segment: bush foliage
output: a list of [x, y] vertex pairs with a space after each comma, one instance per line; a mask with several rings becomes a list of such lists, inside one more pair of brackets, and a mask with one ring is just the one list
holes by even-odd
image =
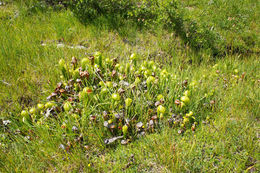
[[115, 15], [119, 14], [123, 16], [127, 14], [127, 11], [133, 7], [133, 1], [131, 0], [127, 1], [121, 0], [82, 0], [80, 1], [72, 1], [71, 6], [72, 11], [75, 13], [78, 18], [82, 21], [92, 20], [102, 15]]
[[207, 25], [203, 24], [199, 24], [195, 21], [193, 21], [177, 1], [160, 1], [156, 0], [146, 1], [147, 0], [132, 1], [118, 0], [120, 1], [110, 0], [95, 1], [93, 0], [84, 0], [80, 1], [72, 1], [71, 8], [75, 15], [84, 23], [91, 21], [101, 16], [105, 16], [109, 17], [113, 16], [136, 23], [139, 27], [143, 27], [150, 28], [157, 25], [161, 25], [168, 30], [173, 31], [179, 36], [181, 37], [185, 44], [187, 44], [196, 51], [202, 48], [210, 49], [214, 55], [220, 54], [220, 51], [216, 44], [218, 40], [218, 35], [214, 32], [209, 29]]

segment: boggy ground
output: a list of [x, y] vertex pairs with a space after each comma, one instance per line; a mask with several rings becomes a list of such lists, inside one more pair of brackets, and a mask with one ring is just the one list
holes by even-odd
[[[245, 171], [252, 172], [259, 172], [259, 62], [259, 50], [257, 38], [259, 38], [259, 28], [257, 24], [259, 19], [259, 3], [251, 1], [242, 4], [240, 9], [234, 10], [241, 1], [234, 1], [225, 7], [221, 5], [220, 1], [216, 1], [217, 12], [213, 14], [214, 4], [208, 5], [204, 1], [199, 4], [193, 1], [183, 3], [198, 24], [211, 18], [210, 22], [217, 26], [221, 26], [218, 31], [227, 40], [237, 40], [235, 47], [251, 51], [232, 51], [220, 57], [215, 57], [207, 50], [195, 51], [173, 32], [158, 26], [152, 29], [136, 27], [127, 23], [119, 28], [111, 28], [109, 21], [101, 17], [94, 22], [84, 25], [75, 18], [71, 11], [63, 9], [59, 10], [46, 9], [45, 11], [28, 12], [28, 7], [19, 2], [8, 2], [0, 7], [0, 89], [0, 113], [1, 117], [0, 128], [1, 135], [0, 142], [0, 170], [4, 172], [23, 171], [23, 172], [50, 171], [119, 172], [237, 172]], [[180, 127], [173, 128], [163, 124], [161, 129], [133, 141], [126, 145], [117, 144], [112, 146], [101, 147], [97, 144], [87, 145], [83, 147], [76, 145], [68, 151], [64, 150], [61, 146], [62, 143], [66, 148], [67, 142], [63, 137], [62, 131], [59, 125], [50, 131], [45, 128], [35, 128], [30, 135], [31, 127], [27, 127], [21, 119], [20, 112], [28, 107], [32, 107], [40, 103], [46, 103], [46, 98], [56, 87], [61, 75], [58, 63], [60, 59], [64, 58], [66, 62], [70, 62], [73, 56], [80, 60], [93, 54], [98, 51], [110, 59], [118, 58], [122, 64], [127, 63], [131, 54], [136, 53], [140, 58], [140, 63], [152, 60], [174, 77], [175, 81], [171, 85], [172, 90], [171, 99], [179, 99], [182, 94], [182, 84], [185, 80], [190, 84], [193, 80], [198, 82], [199, 89], [194, 98], [202, 98], [214, 91], [214, 98], [205, 101], [204, 106], [213, 105], [208, 109], [202, 107], [190, 107], [195, 114], [200, 112], [201, 117], [195, 131], [190, 128], [179, 134]], [[237, 20], [236, 25], [230, 31], [228, 27], [232, 24], [231, 20]], [[29, 135], [38, 137], [32, 141], [28, 140]], [[231, 15], [237, 14], [238, 20], [235, 16], [228, 18], [226, 11]], [[248, 37], [249, 44], [240, 39]], [[244, 33], [238, 32], [239, 28], [243, 28]], [[227, 19], [228, 23], [223, 23], [223, 18]], [[80, 45], [85, 49], [74, 48]], [[196, 99], [191, 101], [197, 103]], [[205, 13], [209, 15], [200, 15]]]

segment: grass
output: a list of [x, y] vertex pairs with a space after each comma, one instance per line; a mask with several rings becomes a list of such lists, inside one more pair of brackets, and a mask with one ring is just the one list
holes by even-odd
[[184, 2], [184, 6], [188, 9], [190, 17], [199, 24], [205, 25], [209, 27], [212, 31], [217, 33], [221, 35], [220, 40], [226, 43], [226, 48], [231, 52], [239, 53], [248, 52], [259, 52], [259, 41], [257, 41], [259, 36], [257, 33], [259, 32], [259, 27], [257, 27], [255, 21], [259, 20], [257, 16], [259, 16], [259, 2], [254, 0], [250, 1], [229, 1], [221, 0], [219, 1], [200, 1], [199, 3], [196, 1], [188, 1]]
[[[243, 53], [227, 54], [224, 58], [215, 59], [206, 51], [194, 52], [188, 46], [183, 44], [182, 40], [173, 33], [163, 29], [159, 26], [152, 31], [148, 29], [140, 29], [134, 26], [125, 25], [115, 29], [111, 28], [109, 20], [102, 18], [93, 23], [82, 25], [68, 10], [55, 11], [49, 10], [26, 15], [26, 8], [18, 3], [9, 3], [4, 6], [0, 6], [0, 34], [0, 54], [0, 120], [12, 120], [10, 130], [0, 123], [1, 136], [0, 141], [0, 170], [4, 172], [68, 171], [101, 172], [243, 172], [260, 171], [259, 159], [259, 81], [260, 77], [259, 68], [259, 35], [257, 23], [259, 16], [259, 5], [257, 1], [247, 1], [242, 4], [239, 0], [222, 5], [221, 1], [216, 1], [220, 7], [216, 9], [212, 4], [207, 6], [207, 1], [186, 1], [182, 4], [192, 9], [190, 13], [199, 24], [208, 21], [208, 25], [215, 24], [222, 36], [232, 43], [240, 43], [242, 37], [246, 37], [242, 31], [247, 31], [255, 44], [247, 44], [243, 41], [242, 47], [249, 49], [251, 53]], [[165, 126], [162, 130], [134, 141], [126, 146], [118, 144], [118, 145], [101, 149], [96, 145], [90, 145], [88, 149], [83, 149], [76, 145], [69, 153], [60, 148], [60, 144], [64, 143], [62, 131], [55, 127], [51, 133], [45, 126], [34, 130], [38, 139], [31, 141], [23, 137], [32, 135], [30, 133], [22, 135], [14, 135], [9, 132], [18, 129], [26, 131], [26, 126], [19, 121], [20, 111], [26, 107], [35, 105], [44, 100], [53, 90], [59, 80], [60, 73], [57, 65], [60, 58], [64, 58], [68, 63], [73, 55], [82, 60], [86, 53], [92, 53], [100, 50], [105, 56], [118, 57], [123, 61], [134, 52], [144, 59], [153, 59], [157, 62], [164, 64], [169, 73], [177, 76], [175, 84], [186, 79], [190, 82], [194, 80], [201, 80], [200, 91], [193, 96], [197, 99], [214, 88], [216, 105], [215, 109], [197, 108], [201, 113], [202, 118], [195, 132], [188, 130], [183, 134], [178, 134], [178, 128], [170, 128]], [[242, 20], [237, 21], [238, 28], [233, 29], [221, 24], [223, 17], [227, 18], [228, 11], [231, 17], [238, 13]], [[56, 48], [59, 41], [67, 45], [84, 45], [87, 49], [81, 50], [66, 48]], [[45, 42], [48, 46], [42, 46], [41, 42]], [[233, 42], [233, 38], [237, 38], [238, 42]], [[176, 99], [176, 94], [170, 96]], [[240, 80], [244, 72], [245, 77]]]

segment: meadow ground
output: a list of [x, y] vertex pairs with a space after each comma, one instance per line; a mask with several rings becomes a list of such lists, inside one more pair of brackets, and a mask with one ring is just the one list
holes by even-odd
[[[0, 6], [0, 142], [0, 172], [9, 172], [73, 171], [96, 172], [244, 172], [260, 172], [259, 154], [260, 150], [259, 111], [260, 87], [259, 32], [259, 3], [253, 0], [228, 2], [220, 0], [215, 4], [210, 4], [206, 1], [183, 1], [183, 5], [193, 20], [199, 24], [207, 22], [216, 28], [228, 45], [225, 55], [214, 56], [207, 50], [194, 51], [189, 45], [185, 44], [179, 36], [161, 26], [150, 28], [140, 28], [129, 23], [116, 27], [111, 27], [111, 21], [100, 17], [95, 22], [83, 24], [75, 17], [71, 11], [66, 9], [56, 10], [49, 8], [37, 11], [20, 2], [8, 2]], [[57, 127], [52, 130], [58, 134], [51, 133], [45, 128], [35, 128], [33, 134], [38, 137], [33, 141], [26, 138], [33, 127], [29, 127], [22, 122], [20, 114], [22, 110], [36, 105], [41, 102], [46, 102], [46, 98], [55, 88], [60, 79], [59, 59], [64, 58], [65, 62], [70, 62], [73, 56], [80, 60], [99, 51], [106, 57], [117, 58], [123, 63], [127, 62], [132, 53], [136, 53], [140, 58], [140, 62], [152, 60], [177, 79], [171, 85], [170, 98], [177, 99], [182, 90], [178, 86], [186, 80], [190, 83], [198, 80], [198, 91], [193, 97], [198, 99], [204, 97], [205, 92], [209, 94], [214, 91], [214, 100], [206, 100], [204, 104], [195, 108], [195, 114], [200, 112], [201, 118], [195, 131], [187, 129], [184, 133], [178, 133], [179, 128], [163, 127], [155, 133], [151, 133], [126, 145], [118, 144], [101, 148], [97, 144], [89, 145], [88, 149], [76, 146], [68, 152], [60, 148], [60, 144], [64, 143], [62, 131]], [[207, 104], [216, 105], [207, 110]], [[10, 124], [6, 125], [6, 120], [11, 120]], [[19, 128], [20, 133], [16, 133]]]

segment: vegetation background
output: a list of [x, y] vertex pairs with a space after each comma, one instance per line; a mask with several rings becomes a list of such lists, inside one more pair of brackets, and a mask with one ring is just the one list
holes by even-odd
[[[101, 1], [88, 0], [76, 1], [38, 1], [6, 0], [0, 2], [0, 133], [0, 171], [7, 172], [70, 171], [97, 172], [248, 172], [260, 172], [259, 153], [260, 149], [259, 142], [259, 87], [260, 83], [259, 62], [259, 14], [260, 10], [259, 1], [255, 0], [204, 0], [162, 1], [158, 0], [142, 1], [105, 0]], [[65, 142], [58, 128], [52, 129], [58, 133], [51, 136], [45, 128], [38, 129], [36, 133], [39, 139], [31, 141], [26, 138], [27, 134], [16, 134], [17, 130], [27, 132], [31, 129], [20, 121], [20, 112], [27, 107], [31, 107], [45, 100], [48, 95], [53, 91], [59, 81], [60, 71], [57, 65], [59, 60], [63, 58], [69, 62], [73, 56], [81, 59], [97, 51], [101, 51], [107, 57], [116, 57], [124, 63], [132, 53], [136, 53], [144, 61], [153, 60], [166, 68], [169, 73], [177, 76], [176, 86], [185, 80], [192, 81], [202, 80], [201, 91], [208, 91], [215, 90], [215, 100], [218, 104], [214, 109], [203, 111], [203, 117], [195, 131], [189, 130], [182, 134], [178, 134], [178, 128], [163, 127], [161, 131], [148, 135], [125, 146], [121, 144], [101, 150], [94, 145], [87, 150], [79, 147], [74, 148], [68, 153], [58, 147]], [[6, 120], [11, 120], [10, 126], [5, 125]], [[198, 92], [195, 96], [200, 97], [202, 93]]]

